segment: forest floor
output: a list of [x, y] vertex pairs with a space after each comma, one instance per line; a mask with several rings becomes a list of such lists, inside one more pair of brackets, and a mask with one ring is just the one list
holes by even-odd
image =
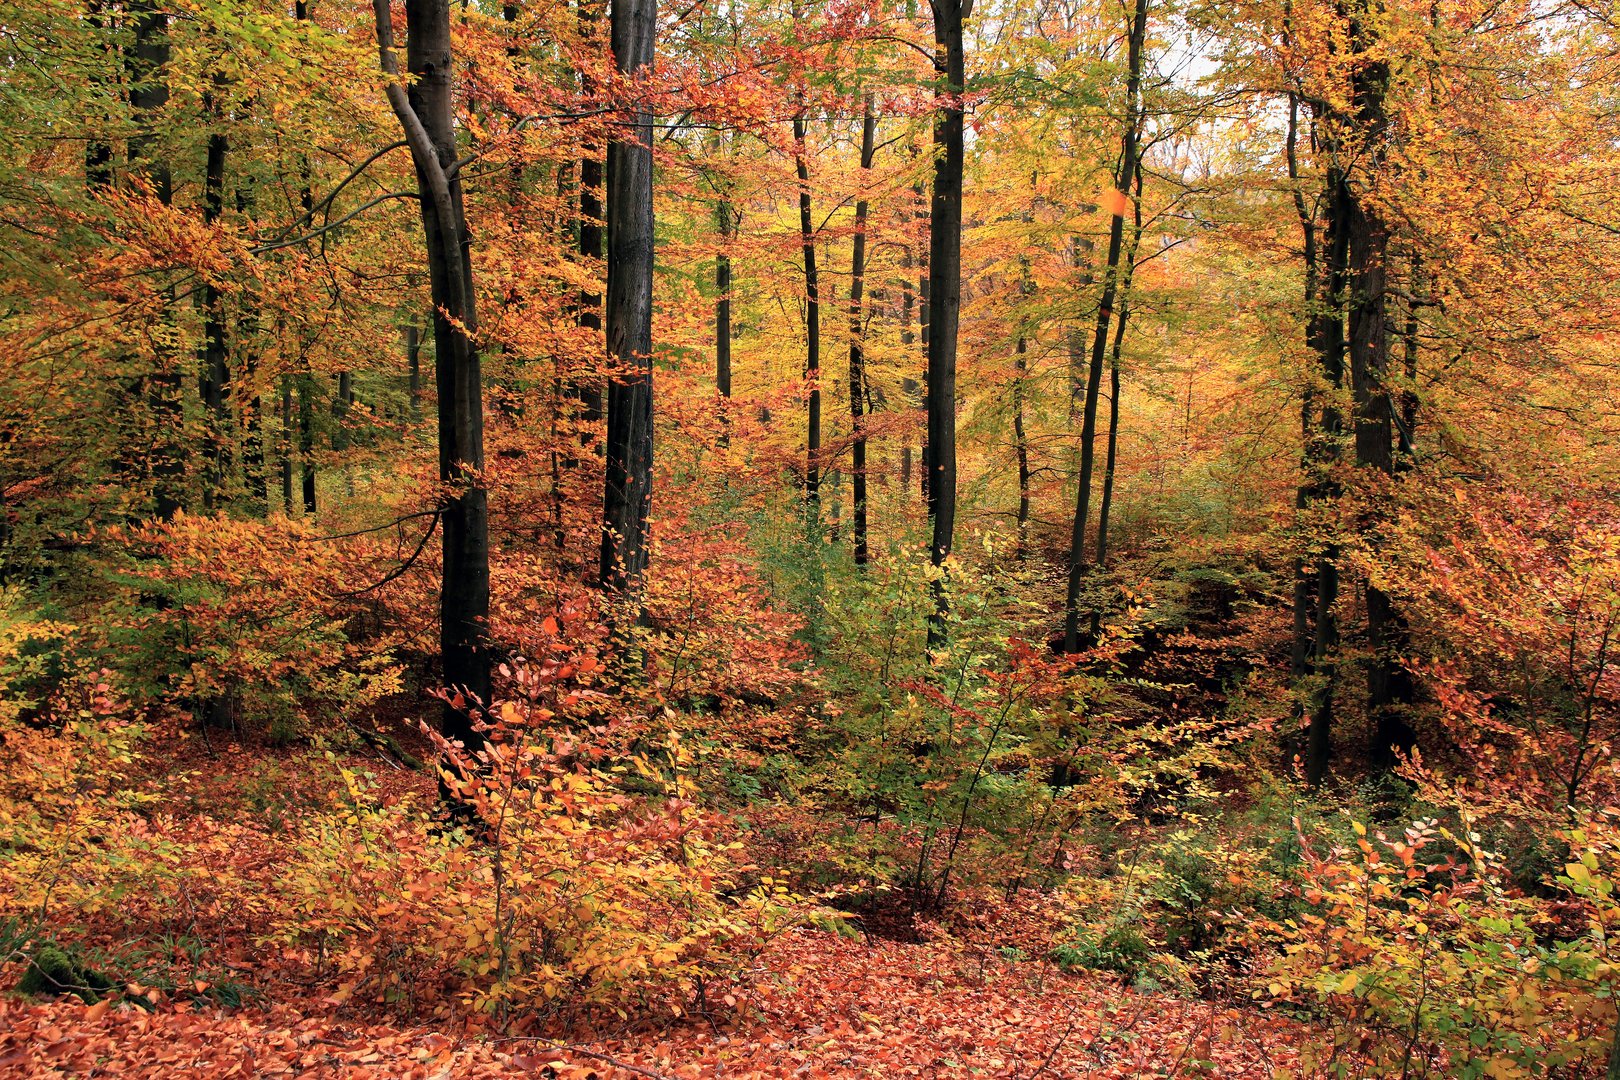
[[0, 1076], [265, 1076], [445, 1078], [527, 1075], [566, 1077], [1061, 1077], [1275, 1076], [1297, 1067], [1298, 1028], [1259, 1011], [1125, 989], [1098, 976], [1062, 974], [1045, 962], [1004, 960], [951, 941], [916, 944], [855, 940], [808, 930], [787, 933], [757, 958], [751, 998], [724, 1016], [693, 1017], [656, 1027], [641, 1023], [575, 1041], [477, 1032], [433, 1023], [404, 1024], [337, 1008], [318, 997], [292, 998], [230, 1010], [166, 1004], [154, 1012], [67, 1000], [32, 1003], [0, 998]]
[[[155, 1009], [142, 1009], [107, 998], [89, 1006], [70, 996], [30, 999], [0, 994], [0, 1077], [68, 1076], [446, 1078], [534, 1075], [544, 1077], [1001, 1077], [1016, 1078], [1213, 1076], [1239, 1078], [1299, 1075], [1306, 1028], [1254, 1005], [1130, 988], [1105, 973], [1064, 972], [1042, 957], [1052, 928], [1037, 896], [1026, 905], [988, 904], [957, 913], [949, 926], [924, 924], [916, 941], [839, 934], [806, 927], [785, 931], [764, 945], [729, 993], [711, 989], [705, 1008], [589, 1023], [470, 1021], [452, 1008], [435, 1017], [406, 1016], [382, 1004], [341, 1001], [307, 950], [266, 948], [233, 901], [201, 903], [187, 934], [207, 942], [211, 966], [252, 991], [236, 1008], [158, 997]], [[288, 853], [273, 816], [300, 812], [301, 753], [191, 737], [150, 781], [163, 790], [164, 828], [196, 838], [216, 833], [237, 877], [268, 889]], [[380, 756], [350, 759], [350, 766], [376, 768], [381, 789], [430, 797], [433, 783], [425, 774], [381, 765]], [[408, 742], [404, 723], [389, 724]]]

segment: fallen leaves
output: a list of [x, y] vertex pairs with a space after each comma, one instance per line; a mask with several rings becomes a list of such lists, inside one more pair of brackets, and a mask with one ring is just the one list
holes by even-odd
[[1122, 1078], [1169, 1074], [1196, 1058], [1217, 1076], [1267, 1077], [1294, 1064], [1301, 1028], [1278, 1018], [1187, 999], [1139, 993], [1097, 978], [1064, 976], [1042, 962], [1008, 962], [992, 973], [969, 974], [957, 942], [866, 944], [811, 930], [784, 934], [760, 959], [753, 973], [755, 985], [738, 1010], [661, 1029], [632, 1028], [612, 1037], [565, 1042], [538, 1036], [500, 1037], [458, 1028], [360, 1019], [312, 997], [233, 1011], [176, 1004], [153, 1013], [105, 1000], [88, 1008], [75, 1003], [0, 1001], [0, 1076], [283, 1076], [417, 1080], [533, 1075], [558, 1078], [679, 1077], [921, 1077], [1018, 1076]]

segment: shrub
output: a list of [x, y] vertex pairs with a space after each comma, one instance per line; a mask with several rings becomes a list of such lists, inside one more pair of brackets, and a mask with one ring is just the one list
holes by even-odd
[[[607, 1006], [622, 1012], [630, 1001], [661, 994], [677, 1012], [688, 1006], [667, 993], [678, 990], [702, 1000], [708, 984], [735, 976], [747, 946], [787, 924], [790, 902], [785, 890], [768, 882], [730, 899], [736, 845], [716, 841], [716, 821], [696, 808], [687, 777], [691, 756], [673, 735], [660, 754], [616, 761], [607, 733], [572, 730], [556, 721], [569, 679], [596, 669], [594, 657], [509, 671], [516, 696], [493, 705], [481, 724], [488, 745], [474, 754], [440, 743], [449, 763], [442, 775], [465, 809], [456, 827], [445, 829], [419, 804], [379, 802], [366, 776], [341, 768], [346, 804], [307, 823], [283, 888], [285, 903], [271, 938], [284, 942], [312, 942], [337, 966], [343, 982], [338, 996], [423, 1005], [451, 995], [478, 1010], [500, 1014], [561, 1003]], [[631, 795], [623, 781], [633, 775], [656, 795]]]
[[1579, 831], [1571, 836], [1584, 852], [1560, 880], [1564, 898], [1581, 906], [1591, 932], [1572, 937], [1545, 908], [1512, 889], [1500, 856], [1483, 848], [1465, 814], [1462, 833], [1443, 828], [1434, 819], [1420, 820], [1393, 838], [1355, 823], [1353, 846], [1302, 837], [1305, 910], [1278, 927], [1284, 955], [1269, 967], [1266, 995], [1307, 1009], [1330, 1024], [1332, 1038], [1313, 1052], [1318, 1067], [1355, 1065], [1371, 1075], [1410, 1075], [1415, 1069], [1463, 1077], [1519, 1077], [1564, 1070], [1583, 1075], [1608, 1055], [1613, 1022], [1614, 969], [1608, 956], [1608, 938], [1617, 922], [1611, 890], [1617, 850], [1611, 820], [1601, 819], [1601, 841]]

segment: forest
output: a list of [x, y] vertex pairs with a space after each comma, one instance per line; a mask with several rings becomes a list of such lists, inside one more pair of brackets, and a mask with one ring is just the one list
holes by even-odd
[[636, 0], [36, 0], [0, 9], [0, 1076], [1339, 1078], [1620, 1078], [1620, 454], [1620, 7], [1612, 0]]

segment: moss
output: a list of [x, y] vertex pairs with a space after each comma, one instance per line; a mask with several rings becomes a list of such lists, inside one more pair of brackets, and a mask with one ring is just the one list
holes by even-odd
[[85, 965], [66, 950], [54, 944], [45, 944], [29, 958], [28, 966], [17, 988], [20, 993], [37, 996], [53, 996], [71, 993], [87, 1003], [92, 1003], [115, 988], [116, 984], [105, 975]]

